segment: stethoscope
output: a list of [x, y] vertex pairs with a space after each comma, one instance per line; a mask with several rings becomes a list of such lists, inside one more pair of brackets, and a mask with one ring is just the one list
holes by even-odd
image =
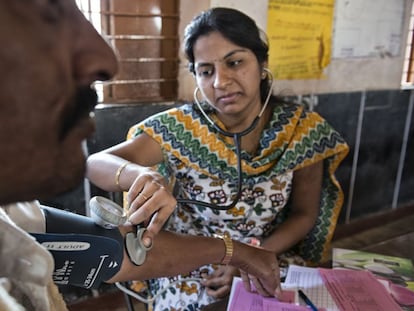
[[[177, 199], [177, 203], [182, 204], [190, 204], [197, 205], [217, 210], [228, 210], [236, 206], [240, 199], [242, 194], [242, 181], [241, 146], [241, 138], [251, 132], [256, 126], [263, 114], [271, 98], [273, 86], [273, 77], [269, 69], [264, 68], [264, 70], [270, 78], [269, 86], [269, 90], [262, 109], [249, 126], [245, 130], [235, 133], [228, 132], [216, 124], [207, 114], [204, 110], [197, 96], [199, 90], [198, 86], [194, 92], [194, 98], [195, 102], [203, 116], [214, 128], [219, 133], [227, 137], [232, 137], [234, 142], [237, 158], [237, 170], [238, 174], [237, 179], [237, 193], [232, 202], [228, 205], [220, 205], [192, 199]], [[104, 197], [98, 196], [94, 196], [89, 203], [91, 217], [97, 225], [107, 229], [112, 229], [127, 222], [127, 213], [123, 208], [114, 202]], [[142, 242], [142, 236], [146, 229], [142, 227], [138, 226], [136, 232], [131, 232], [126, 235], [125, 240], [125, 245], [131, 261], [137, 265], [141, 265], [145, 261], [146, 253], [152, 247], [146, 247]]]

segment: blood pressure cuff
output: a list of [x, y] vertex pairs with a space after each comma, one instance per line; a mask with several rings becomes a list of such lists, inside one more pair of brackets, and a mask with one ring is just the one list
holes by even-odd
[[53, 208], [42, 206], [46, 221], [46, 234], [32, 233], [36, 240], [50, 252], [54, 258], [55, 266], [53, 276], [54, 282], [58, 285], [72, 285], [87, 288], [98, 288], [102, 282], [108, 280], [119, 271], [122, 263], [123, 255], [123, 238], [117, 229], [109, 230], [96, 225], [92, 219], [88, 217]]

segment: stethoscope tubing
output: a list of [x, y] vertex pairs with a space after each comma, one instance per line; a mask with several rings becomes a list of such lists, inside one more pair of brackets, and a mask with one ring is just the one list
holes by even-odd
[[237, 192], [236, 196], [233, 200], [229, 205], [220, 205], [197, 200], [193, 199], [177, 199], [177, 203], [181, 204], [185, 204], [196, 205], [216, 210], [228, 210], [236, 206], [240, 199], [242, 194], [242, 178], [241, 149], [241, 138], [249, 133], [256, 127], [258, 122], [265, 110], [268, 104], [271, 97], [273, 86], [273, 77], [271, 73], [268, 69], [264, 69], [271, 76], [271, 81], [264, 105], [259, 113], [248, 127], [244, 130], [240, 132], [234, 133], [229, 132], [223, 129], [212, 120], [203, 109], [200, 102], [197, 97], [198, 87], [194, 90], [194, 99], [196, 104], [204, 117], [214, 128], [217, 132], [223, 135], [228, 137], [232, 137], [234, 142], [236, 151], [237, 159], [237, 169], [238, 173], [237, 182]]

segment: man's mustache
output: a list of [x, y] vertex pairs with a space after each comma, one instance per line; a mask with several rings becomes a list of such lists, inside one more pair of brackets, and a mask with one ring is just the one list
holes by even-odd
[[60, 140], [64, 139], [68, 133], [76, 124], [80, 119], [89, 117], [90, 112], [94, 110], [94, 109], [97, 104], [97, 95], [95, 90], [88, 86], [80, 87], [73, 98], [72, 109], [67, 111], [64, 116], [62, 128], [60, 134]]

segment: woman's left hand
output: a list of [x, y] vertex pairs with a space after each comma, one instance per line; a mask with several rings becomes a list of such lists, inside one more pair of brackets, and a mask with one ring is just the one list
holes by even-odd
[[226, 265], [220, 265], [210, 274], [201, 275], [204, 279], [201, 284], [205, 286], [207, 294], [217, 299], [225, 297], [230, 294], [233, 278], [235, 276], [239, 276], [239, 269], [232, 266]]

